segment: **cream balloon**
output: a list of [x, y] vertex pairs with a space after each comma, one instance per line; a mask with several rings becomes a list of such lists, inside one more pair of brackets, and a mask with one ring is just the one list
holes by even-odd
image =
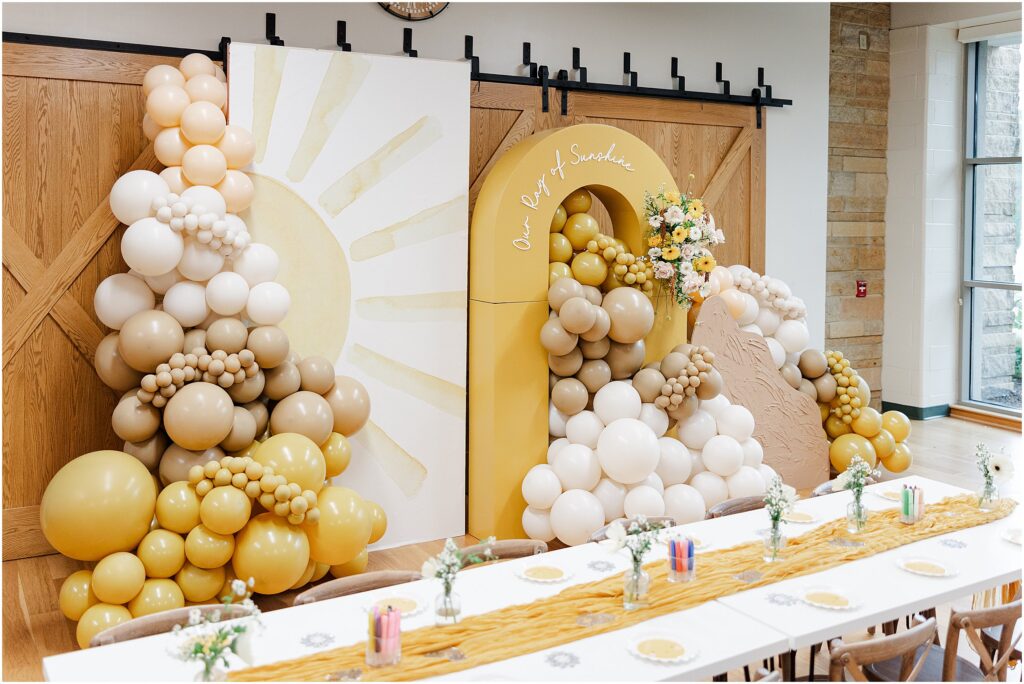
[[650, 427], [657, 437], [662, 437], [668, 430], [670, 420], [668, 415], [665, 410], [658, 407], [652, 403], [646, 403], [642, 405], [639, 420]]
[[118, 330], [126, 320], [136, 313], [153, 308], [155, 304], [155, 295], [144, 280], [125, 273], [119, 273], [107, 277], [99, 284], [94, 295], [94, 308], [100, 321], [109, 328]]
[[208, 102], [220, 108], [226, 104], [227, 98], [227, 89], [214, 75], [206, 74], [197, 74], [186, 81], [183, 87], [193, 103], [202, 102]]
[[549, 511], [535, 508], [527, 506], [524, 510], [521, 522], [524, 530], [529, 538], [547, 542], [552, 541], [555, 537], [551, 524]]
[[182, 135], [193, 145], [204, 144], [215, 144], [223, 136], [226, 124], [225, 115], [218, 105], [203, 101], [194, 101], [182, 112], [180, 127]]
[[700, 521], [704, 519], [706, 514], [706, 505], [702, 494], [692, 486], [680, 483], [667, 487], [663, 495], [663, 499], [665, 507], [665, 515], [670, 516], [677, 525]]
[[561, 484], [561, 488], [565, 490], [576, 489], [590, 490], [596, 486], [601, 477], [601, 465], [593, 450], [587, 446], [576, 444], [570, 444], [559, 451], [554, 460], [551, 467]]
[[146, 98], [146, 112], [156, 124], [166, 127], [178, 126], [183, 112], [192, 103], [183, 87], [176, 85], [172, 85], [168, 83], [154, 88]]
[[240, 169], [246, 166], [252, 161], [256, 149], [255, 140], [249, 131], [239, 126], [233, 125], [227, 125], [222, 136], [216, 146], [223, 153], [229, 169]]
[[230, 212], [239, 213], [248, 209], [252, 202], [255, 190], [253, 183], [247, 174], [233, 169], [227, 169], [223, 178], [216, 186], [217, 191], [223, 196]]
[[717, 434], [717, 427], [715, 419], [706, 411], [698, 410], [678, 425], [677, 430], [680, 439], [686, 447], [692, 450], [702, 450], [707, 441]]
[[736, 472], [726, 478], [726, 482], [728, 489], [730, 498], [753, 497], [763, 497], [766, 491], [766, 487], [764, 479], [759, 471], [754, 467], [743, 465]]
[[159, 175], [168, 185], [170, 192], [180, 195], [192, 185], [184, 176], [180, 166], [174, 166], [163, 169]]
[[566, 437], [566, 424], [569, 417], [561, 412], [553, 405], [549, 405], [548, 420], [548, 429], [549, 435], [556, 437]]
[[630, 384], [617, 380], [606, 385], [597, 392], [594, 398], [594, 411], [605, 425], [609, 425], [616, 420], [625, 418], [640, 419], [642, 408], [642, 402], [639, 394]]
[[695, 474], [691, 479], [689, 485], [699, 492], [704, 501], [706, 510], [729, 498], [728, 487], [724, 479], [715, 473], [709, 471], [706, 471]]
[[226, 160], [220, 150], [208, 144], [201, 144], [191, 147], [183, 156], [181, 167], [184, 175], [192, 184], [199, 185], [215, 186], [222, 181], [227, 170]]
[[743, 453], [743, 465], [756, 468], [762, 463], [764, 454], [762, 445], [755, 438], [750, 438], [740, 443]]
[[749, 410], [742, 406], [733, 404], [723, 408], [718, 414], [716, 422], [718, 434], [730, 436], [738, 442], [743, 442], [752, 436], [755, 425], [754, 417]]
[[130, 225], [144, 218], [152, 216], [152, 205], [154, 199], [165, 196], [171, 191], [166, 181], [154, 172], [146, 170], [135, 170], [124, 174], [116, 181], [111, 189], [109, 197], [110, 207], [113, 214], [123, 224]]
[[766, 337], [765, 341], [767, 345], [776, 369], [780, 369], [786, 363], [786, 352], [784, 347], [778, 340], [773, 337]]
[[778, 341], [787, 353], [796, 353], [800, 352], [807, 346], [809, 339], [809, 332], [806, 323], [796, 320], [785, 320], [780, 323], [774, 334], [774, 338]]
[[601, 504], [605, 515], [605, 522], [608, 523], [615, 519], [623, 517], [624, 513], [624, 502], [627, 491], [625, 486], [605, 476], [592, 491], [593, 494]]
[[546, 461], [548, 465], [552, 464], [555, 457], [559, 451], [571, 442], [565, 437], [561, 437], [552, 441], [549, 445], [546, 454]]
[[174, 269], [164, 274], [156, 276], [145, 276], [144, 281], [153, 293], [160, 295], [164, 295], [170, 287], [177, 283], [182, 281], [184, 278], [177, 269]]
[[205, 298], [210, 309], [219, 314], [226, 316], [231, 316], [239, 313], [246, 307], [250, 289], [246, 279], [236, 272], [221, 272], [210, 279], [205, 288]]
[[206, 289], [200, 282], [182, 281], [170, 287], [163, 298], [163, 310], [172, 316], [184, 327], [193, 327], [203, 322], [210, 315], [210, 310], [207, 304]]
[[738, 441], [727, 435], [717, 435], [710, 438], [702, 449], [702, 459], [707, 470], [725, 478], [737, 472], [744, 462], [743, 450]]
[[224, 200], [218, 192], [213, 188], [206, 185], [198, 184], [186, 189], [182, 194], [182, 199], [192, 203], [192, 211], [199, 214], [208, 213], [212, 213], [219, 217], [225, 217], [226, 207]]
[[578, 489], [565, 492], [557, 498], [550, 512], [551, 528], [557, 538], [567, 545], [576, 545], [584, 543], [589, 539], [590, 535], [604, 524], [604, 510], [599, 500], [590, 492]]
[[623, 504], [624, 514], [628, 519], [642, 515], [648, 517], [662, 516], [665, 512], [665, 503], [661, 495], [655, 488], [645, 485], [641, 485], [631, 489], [626, 493]]
[[572, 443], [584, 445], [592, 449], [596, 449], [599, 436], [605, 425], [595, 412], [585, 410], [568, 418], [565, 424], [564, 436]]
[[638, 420], [630, 418], [621, 418], [607, 425], [598, 439], [597, 454], [601, 467], [608, 476], [624, 484], [639, 482], [655, 470], [660, 456], [660, 449], [657, 436], [647, 425]]
[[161, 64], [150, 68], [144, 76], [143, 83], [143, 93], [146, 97], [157, 87], [163, 85], [171, 85], [181, 87], [186, 86], [186, 78], [177, 68], [171, 65]]
[[183, 136], [179, 127], [165, 128], [157, 134], [153, 142], [153, 151], [158, 161], [166, 167], [179, 167], [186, 151], [191, 147], [189, 141]]
[[128, 266], [144, 276], [156, 276], [163, 275], [177, 266], [183, 255], [184, 245], [182, 237], [168, 226], [151, 217], [146, 217], [133, 222], [121, 237], [121, 254]]
[[272, 281], [277, 277], [280, 266], [280, 259], [276, 252], [269, 246], [261, 243], [251, 243], [241, 253], [234, 257], [232, 264], [233, 271], [242, 276], [251, 288], [262, 283]]
[[661, 478], [664, 486], [668, 487], [673, 485], [685, 483], [689, 479], [691, 472], [691, 458], [687, 447], [677, 439], [669, 437], [662, 437], [658, 439], [659, 449], [659, 460], [654, 472]]
[[247, 317], [258, 325], [276, 325], [282, 321], [287, 314], [290, 307], [290, 297], [286, 288], [281, 284], [274, 282], [264, 282], [255, 286], [250, 290], [246, 308]]
[[522, 494], [528, 505], [538, 509], [549, 509], [563, 490], [559, 477], [550, 465], [540, 464], [531, 468], [524, 478], [521, 486]]

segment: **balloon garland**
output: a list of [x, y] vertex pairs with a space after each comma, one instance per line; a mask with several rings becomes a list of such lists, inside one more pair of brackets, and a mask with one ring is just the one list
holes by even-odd
[[164, 169], [160, 174], [140, 169], [120, 176], [110, 192], [111, 213], [126, 226], [120, 250], [131, 271], [108, 276], [96, 289], [94, 305], [98, 319], [112, 331], [97, 346], [94, 366], [103, 383], [123, 394], [111, 417], [114, 433], [124, 441], [121, 451], [97, 451], [75, 458], [58, 471], [46, 488], [40, 507], [41, 530], [57, 552], [96, 565], [70, 575], [60, 589], [60, 607], [66, 618], [77, 621], [77, 641], [83, 649], [97, 632], [132, 618], [193, 603], [216, 601], [236, 577], [246, 579], [255, 592], [268, 594], [297, 588], [330, 572], [341, 576], [366, 569], [367, 545], [383, 537], [388, 521], [382, 507], [345, 488], [325, 482], [343, 472], [351, 460], [349, 438], [367, 422], [371, 406], [366, 390], [356, 379], [335, 375], [332, 362], [322, 357], [298, 357], [279, 325], [289, 310], [289, 291], [275, 280], [281, 261], [272, 248], [254, 241], [239, 214], [251, 204], [254, 186], [244, 170], [254, 157], [255, 143], [249, 131], [226, 123], [227, 90], [225, 73], [203, 54], [185, 56], [178, 68], [164, 64], [150, 69], [142, 83], [147, 107], [142, 127]]

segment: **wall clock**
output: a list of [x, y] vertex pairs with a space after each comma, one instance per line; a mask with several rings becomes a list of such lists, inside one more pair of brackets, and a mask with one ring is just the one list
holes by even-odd
[[405, 20], [410, 21], [422, 21], [432, 18], [442, 12], [450, 4], [447, 2], [379, 2], [378, 4], [388, 13]]

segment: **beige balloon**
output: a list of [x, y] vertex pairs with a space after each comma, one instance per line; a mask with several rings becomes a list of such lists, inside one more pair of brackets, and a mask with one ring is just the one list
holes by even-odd
[[254, 194], [254, 185], [247, 174], [239, 170], [227, 169], [223, 178], [215, 187], [225, 200], [227, 211], [233, 213], [240, 213], [250, 207]]
[[812, 381], [816, 389], [818, 401], [824, 403], [830, 402], [836, 397], [837, 382], [831, 373], [825, 373]]
[[181, 119], [181, 133], [191, 144], [215, 144], [223, 135], [226, 124], [225, 115], [218, 105], [203, 101], [194, 101], [183, 111]]
[[326, 399], [320, 395], [309, 391], [299, 391], [284, 398], [275, 406], [270, 416], [270, 428], [272, 434], [289, 433], [296, 433], [306, 436], [317, 445], [324, 444], [333, 430], [334, 418], [331, 408]]
[[269, 411], [266, 405], [260, 401], [251, 401], [242, 406], [251, 413], [256, 423], [256, 434], [257, 438], [263, 435], [266, 430], [269, 423]]
[[718, 369], [712, 366], [706, 371], [705, 376], [701, 383], [696, 390], [696, 397], [700, 400], [712, 399], [723, 391], [724, 387], [724, 380]]
[[695, 396], [684, 397], [683, 401], [678, 406], [667, 410], [668, 415], [673, 419], [677, 421], [683, 421], [696, 412], [699, 406], [699, 399]]
[[658, 370], [645, 368], [638, 371], [633, 378], [632, 384], [639, 394], [643, 403], [652, 403], [661, 393], [661, 388], [665, 384], [666, 380], [665, 376]]
[[159, 466], [159, 477], [164, 486], [173, 482], [188, 481], [188, 473], [193, 465], [204, 465], [209, 461], [222, 459], [225, 455], [223, 450], [218, 447], [214, 447], [200, 451], [190, 451], [172, 443], [163, 454]]
[[674, 347], [670, 352], [681, 354], [686, 357], [689, 358], [695, 348], [693, 344], [687, 343], [683, 343]]
[[188, 79], [184, 87], [193, 103], [200, 102], [209, 102], [219, 108], [223, 107], [227, 99], [227, 89], [215, 76], [208, 74], [198, 74]]
[[605, 359], [611, 370], [613, 380], [619, 380], [628, 378], [635, 374], [643, 365], [645, 354], [645, 342], [641, 339], [631, 343], [625, 343], [612, 342], [608, 353]]
[[583, 363], [575, 377], [580, 380], [591, 394], [595, 393], [601, 388], [611, 381], [611, 370], [607, 362], [603, 360], [588, 360]]
[[574, 297], [584, 297], [585, 293], [581, 284], [573, 278], [567, 278], [563, 277], [556, 280], [550, 287], [548, 293], [548, 301], [550, 306], [555, 312], [559, 312], [562, 305], [568, 300]]
[[360, 430], [365, 424], [370, 416], [371, 408], [370, 396], [365, 387], [355, 379], [347, 376], [335, 376], [334, 387], [324, 397], [330, 406], [334, 419], [334, 431], [346, 437], [350, 437]]
[[207, 331], [204, 329], [194, 328], [185, 332], [182, 352], [189, 353], [197, 347], [206, 348]]
[[280, 400], [298, 391], [301, 384], [301, 377], [297, 367], [289, 362], [284, 362], [265, 372], [265, 384], [263, 392], [269, 399]]
[[561, 412], [568, 415], [574, 415], [585, 409], [589, 398], [588, 389], [580, 380], [573, 378], [562, 378], [554, 387], [551, 393], [551, 402]]
[[236, 318], [224, 317], [211, 323], [205, 333], [205, 341], [208, 351], [222, 350], [230, 354], [239, 352], [246, 347], [248, 336], [248, 331], [244, 323]]
[[143, 93], [146, 97], [157, 87], [161, 85], [169, 85], [183, 87], [186, 85], [186, 78], [178, 69], [173, 66], [165, 64], [161, 64], [150, 68], [146, 73], [143, 80]]
[[818, 396], [816, 388], [812, 381], [805, 378], [802, 378], [798, 389], [809, 396], [816, 401]]
[[597, 316], [596, 307], [583, 297], [573, 297], [564, 302], [559, 311], [559, 319], [567, 333], [579, 334], [588, 330], [593, 327]]
[[781, 367], [780, 372], [783, 378], [789, 385], [795, 389], [799, 389], [802, 378], [801, 371], [795, 364], [787, 362]]
[[254, 156], [256, 147], [254, 138], [250, 132], [242, 127], [228, 124], [225, 129], [224, 134], [216, 146], [223, 153], [229, 169], [240, 169], [250, 163]]
[[113, 429], [119, 438], [128, 442], [142, 442], [154, 436], [160, 426], [160, 411], [150, 404], [144, 404], [135, 396], [128, 396], [120, 401], [114, 409], [111, 420]]
[[563, 356], [570, 353], [576, 346], [578, 339], [578, 335], [566, 331], [560, 319], [550, 319], [542, 326], [540, 334], [540, 341], [542, 346], [550, 353], [555, 356]]
[[191, 102], [191, 101], [183, 87], [166, 83], [156, 86], [146, 97], [146, 112], [154, 122], [161, 126], [168, 127], [179, 126], [181, 115]]
[[596, 341], [591, 342], [587, 341], [581, 341], [579, 345], [585, 359], [600, 359], [606, 356], [610, 348], [610, 341], [606, 336]]
[[649, 298], [637, 289], [630, 287], [621, 287], [613, 290], [605, 295], [602, 306], [608, 313], [611, 320], [611, 327], [608, 334], [614, 341], [627, 344], [633, 343], [640, 340], [652, 329], [654, 322], [654, 309]]
[[333, 385], [335, 374], [333, 364], [323, 356], [310, 356], [300, 361], [297, 365], [300, 375], [300, 389], [322, 395], [330, 390]]
[[862, 406], [869, 406], [871, 399], [871, 389], [866, 380], [863, 376], [858, 375], [858, 383], [859, 396], [861, 400]]
[[217, 148], [207, 144], [201, 144], [191, 147], [183, 156], [181, 167], [184, 175], [191, 183], [198, 185], [217, 186], [224, 178], [227, 170], [225, 157]]
[[246, 379], [241, 383], [236, 383], [227, 391], [235, 403], [248, 403], [257, 399], [264, 392], [266, 381], [266, 376], [261, 368], [251, 377]]
[[572, 351], [565, 355], [548, 355], [548, 364], [551, 371], [562, 377], [566, 377], [574, 375], [581, 368], [583, 361], [582, 352], [577, 348], [573, 348]]
[[585, 298], [593, 305], [600, 306], [603, 300], [603, 296], [599, 288], [592, 286], [583, 286], [584, 294]]
[[232, 428], [234, 413], [232, 400], [226, 391], [219, 386], [203, 382], [196, 382], [186, 385], [175, 393], [168, 402], [164, 410], [164, 427], [172, 441], [185, 449], [199, 451], [216, 446], [227, 437]]
[[813, 349], [806, 349], [801, 354], [798, 362], [799, 370], [803, 376], [811, 380], [818, 378], [828, 370], [828, 363], [824, 353], [819, 350]]
[[164, 311], [146, 310], [133, 315], [123, 324], [118, 337], [118, 352], [127, 365], [136, 370], [148, 373], [153, 372], [157, 365], [165, 362], [175, 353], [181, 352], [184, 340], [184, 332], [178, 321]]
[[141, 462], [147, 469], [152, 470], [158, 466], [162, 457], [170, 442], [166, 435], [162, 430], [158, 430], [155, 434], [148, 439], [136, 442], [124, 442], [123, 451], [133, 456]]
[[549, 371], [549, 393], [554, 387], [561, 378], [553, 373]]
[[190, 148], [191, 144], [183, 135], [180, 127], [165, 128], [156, 135], [153, 142], [153, 152], [159, 162], [165, 166], [171, 167], [180, 165], [186, 151]]
[[601, 307], [594, 306], [595, 316], [595, 322], [589, 329], [580, 335], [584, 340], [592, 342], [607, 338], [611, 325], [611, 320], [606, 310]]
[[101, 380], [108, 386], [117, 391], [126, 391], [138, 386], [143, 376], [142, 373], [130, 367], [121, 356], [118, 350], [118, 332], [112, 332], [104, 337], [97, 346], [94, 359], [94, 367]]
[[242, 407], [236, 406], [233, 410], [233, 418], [231, 430], [220, 444], [221, 448], [228, 452], [234, 452], [245, 448], [253, 442], [257, 433], [257, 423], [255, 418], [249, 411]]
[[286, 332], [275, 326], [259, 326], [250, 331], [246, 347], [255, 353], [256, 361], [262, 369], [273, 369], [287, 360], [290, 348], [289, 342]]
[[663, 376], [667, 378], [677, 378], [684, 373], [685, 369], [689, 366], [690, 362], [689, 356], [678, 352], [672, 352], [665, 356], [661, 363], [660, 370]]

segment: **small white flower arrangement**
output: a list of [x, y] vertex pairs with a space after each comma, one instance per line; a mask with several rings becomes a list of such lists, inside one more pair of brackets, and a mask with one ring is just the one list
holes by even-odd
[[769, 481], [764, 499], [765, 506], [773, 525], [777, 525], [791, 509], [797, 499], [797, 494], [795, 488], [784, 484], [779, 476], [775, 475]]
[[251, 590], [254, 585], [254, 578], [250, 578], [247, 583], [237, 578], [231, 582], [231, 593], [220, 600], [225, 606], [238, 605], [246, 611], [245, 619], [228, 625], [219, 624], [222, 616], [218, 609], [206, 615], [197, 607], [190, 609], [188, 626], [175, 625], [172, 632], [186, 637], [178, 647], [170, 652], [173, 657], [186, 662], [196, 661], [203, 663], [202, 681], [210, 681], [218, 664], [229, 667], [228, 653], [233, 653], [250, 665], [254, 662], [250, 628], [259, 622], [260, 610], [251, 597]]
[[880, 478], [880, 472], [872, 467], [859, 456], [855, 455], [851, 460], [846, 470], [838, 475], [833, 489], [837, 491], [848, 490], [852, 492], [856, 501], [860, 501], [861, 496], [869, 478]]
[[494, 537], [490, 537], [484, 541], [486, 549], [482, 555], [464, 555], [455, 543], [452, 538], [448, 538], [441, 553], [425, 561], [421, 568], [421, 575], [426, 579], [435, 578], [440, 579], [443, 585], [445, 595], [450, 595], [457, 573], [466, 566], [497, 559], [489, 547], [495, 543]]
[[1012, 478], [1014, 471], [1013, 460], [1002, 449], [998, 454], [993, 454], [984, 443], [979, 443], [976, 447], [976, 463], [983, 480], [983, 487], [979, 495], [979, 505], [983, 507], [990, 506], [998, 496], [996, 485], [1003, 483]]
[[631, 556], [634, 572], [639, 572], [643, 563], [643, 559], [649, 551], [656, 538], [656, 532], [665, 526], [660, 523], [649, 521], [645, 516], [641, 515], [627, 521], [627, 526], [620, 521], [615, 521], [607, 528], [606, 539], [601, 542], [614, 553], [624, 548], [628, 549]]

